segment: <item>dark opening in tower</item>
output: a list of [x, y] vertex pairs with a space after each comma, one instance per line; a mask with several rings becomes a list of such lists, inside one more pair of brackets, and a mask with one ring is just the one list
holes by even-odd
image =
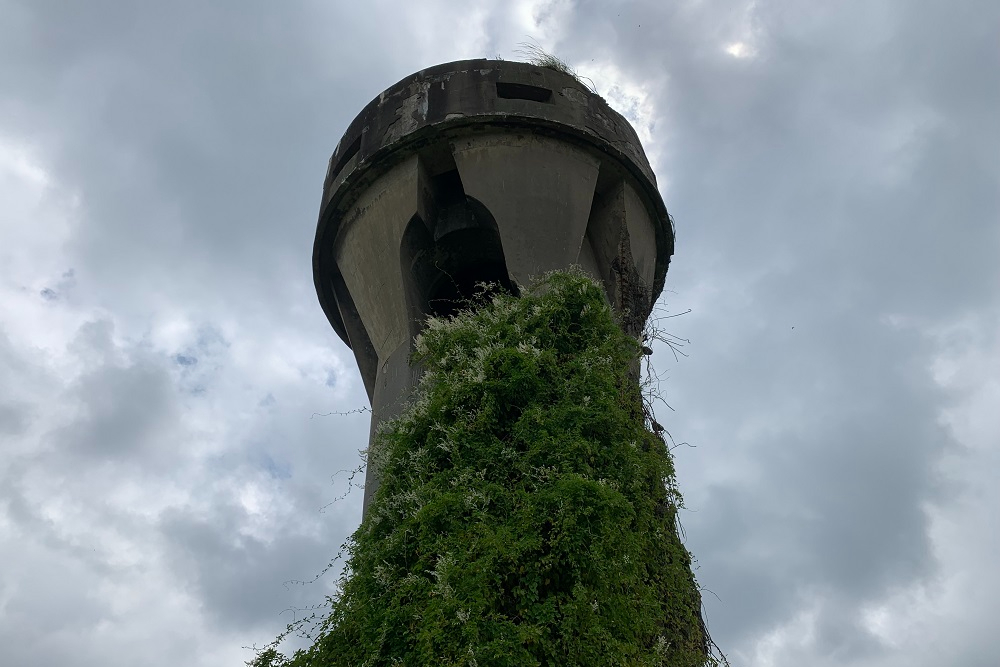
[[[416, 215], [407, 226], [401, 246], [401, 260], [404, 277], [408, 277], [406, 295], [410, 319], [411, 335], [416, 336], [428, 316], [447, 317], [475, 304], [477, 299], [487, 296], [489, 291], [499, 289], [515, 294], [516, 288], [509, 277], [498, 227], [493, 216], [483, 204], [465, 194], [458, 171], [453, 169], [431, 178], [431, 186], [434, 212], [426, 222]], [[484, 292], [483, 283], [493, 286]]]

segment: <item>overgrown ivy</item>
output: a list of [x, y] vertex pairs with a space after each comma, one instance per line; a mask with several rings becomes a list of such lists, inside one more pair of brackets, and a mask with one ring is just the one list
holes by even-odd
[[700, 594], [691, 571], [691, 558], [677, 535], [676, 513], [681, 504], [670, 453], [663, 439], [648, 430], [640, 390], [629, 371], [641, 353], [641, 345], [620, 330], [599, 286], [580, 272], [554, 272], [519, 296], [493, 294], [483, 306], [448, 319], [433, 319], [416, 342], [414, 359], [425, 371], [413, 403], [404, 415], [380, 428], [368, 462], [379, 468], [381, 481], [364, 520], [347, 544], [347, 567], [313, 644], [287, 660], [271, 647], [249, 665], [343, 666], [653, 666], [690, 667], [715, 663], [700, 613]]

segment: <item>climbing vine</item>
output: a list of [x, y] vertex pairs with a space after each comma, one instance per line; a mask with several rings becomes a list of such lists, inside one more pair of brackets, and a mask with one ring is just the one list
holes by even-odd
[[639, 388], [629, 372], [643, 348], [619, 327], [600, 287], [581, 272], [554, 272], [519, 296], [492, 294], [482, 306], [447, 319], [432, 319], [415, 344], [414, 359], [425, 371], [412, 405], [401, 417], [380, 427], [368, 459], [382, 479], [364, 520], [347, 544], [347, 567], [312, 645], [287, 659], [270, 646], [249, 666], [422, 666], [517, 667], [550, 665], [691, 667], [715, 663], [700, 612], [700, 594], [692, 574], [690, 556], [679, 539], [675, 516], [682, 500], [675, 485], [672, 458], [662, 438], [648, 429]]

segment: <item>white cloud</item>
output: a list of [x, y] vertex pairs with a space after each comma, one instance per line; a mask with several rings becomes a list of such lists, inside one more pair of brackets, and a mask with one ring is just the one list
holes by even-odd
[[12, 176], [20, 181], [37, 195], [50, 184], [50, 175], [36, 160], [31, 154], [30, 149], [17, 145], [8, 139], [4, 140], [0, 139], [0, 174]]
[[[658, 172], [662, 138], [656, 132], [657, 110], [653, 101], [661, 91], [656, 88], [661, 82], [641, 82], [634, 79], [624, 70], [614, 62], [606, 60], [580, 63], [576, 69], [584, 81], [592, 82], [598, 93], [605, 98], [609, 105], [624, 116], [635, 129], [655, 174], [663, 172]], [[667, 182], [663, 181], [659, 184], [662, 190]]]
[[[86, 271], [74, 272], [70, 241], [86, 230], [80, 216], [86, 192], [64, 197], [68, 190], [32, 151], [10, 149], [7, 141], [0, 162], [0, 197], [5, 203], [0, 236], [5, 260], [0, 271], [0, 431], [5, 436], [0, 458], [0, 625], [8, 659], [17, 664], [146, 664], [152, 654], [171, 663], [215, 665], [222, 658], [233, 664], [247, 655], [241, 646], [265, 639], [282, 627], [276, 613], [294, 601], [321, 601], [322, 589], [297, 589], [254, 610], [257, 618], [272, 620], [243, 629], [241, 636], [223, 633], [206, 623], [205, 601], [191, 572], [180, 577], [166, 551], [160, 526], [168, 515], [184, 521], [221, 517], [220, 508], [231, 507], [230, 543], [235, 558], [248, 549], [241, 540], [262, 545], [253, 560], [241, 566], [251, 579], [254, 566], [270, 571], [269, 581], [247, 582], [247, 586], [280, 587], [285, 578], [309, 578], [321, 569], [357, 514], [358, 500], [350, 500], [322, 517], [316, 512], [344, 490], [330, 485], [329, 476], [337, 467], [312, 469], [302, 456], [316, 458], [308, 446], [333, 423], [309, 422], [309, 415], [339, 401], [359, 401], [353, 377], [337, 352], [288, 323], [265, 331], [196, 321], [201, 314], [188, 303], [165, 300], [150, 309], [150, 321], [104, 309]], [[296, 569], [272, 567], [277, 541], [298, 534], [307, 535]], [[291, 418], [292, 443], [273, 437], [275, 420]], [[355, 445], [343, 451], [352, 460], [363, 444], [364, 425], [351, 421]], [[342, 512], [348, 521], [325, 543], [331, 527]], [[197, 555], [198, 544], [171, 546]], [[298, 489], [289, 490], [286, 479], [294, 475]], [[52, 613], [52, 609], [76, 609], [75, 614]]]

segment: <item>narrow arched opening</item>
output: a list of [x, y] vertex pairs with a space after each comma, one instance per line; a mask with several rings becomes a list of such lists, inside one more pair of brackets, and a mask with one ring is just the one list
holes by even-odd
[[489, 296], [491, 291], [499, 290], [516, 293], [516, 287], [509, 277], [498, 226], [493, 216], [482, 203], [465, 195], [457, 170], [450, 170], [431, 179], [433, 211], [428, 222], [415, 215], [408, 224], [401, 245], [401, 259], [412, 336], [418, 333], [427, 317], [449, 317]]

